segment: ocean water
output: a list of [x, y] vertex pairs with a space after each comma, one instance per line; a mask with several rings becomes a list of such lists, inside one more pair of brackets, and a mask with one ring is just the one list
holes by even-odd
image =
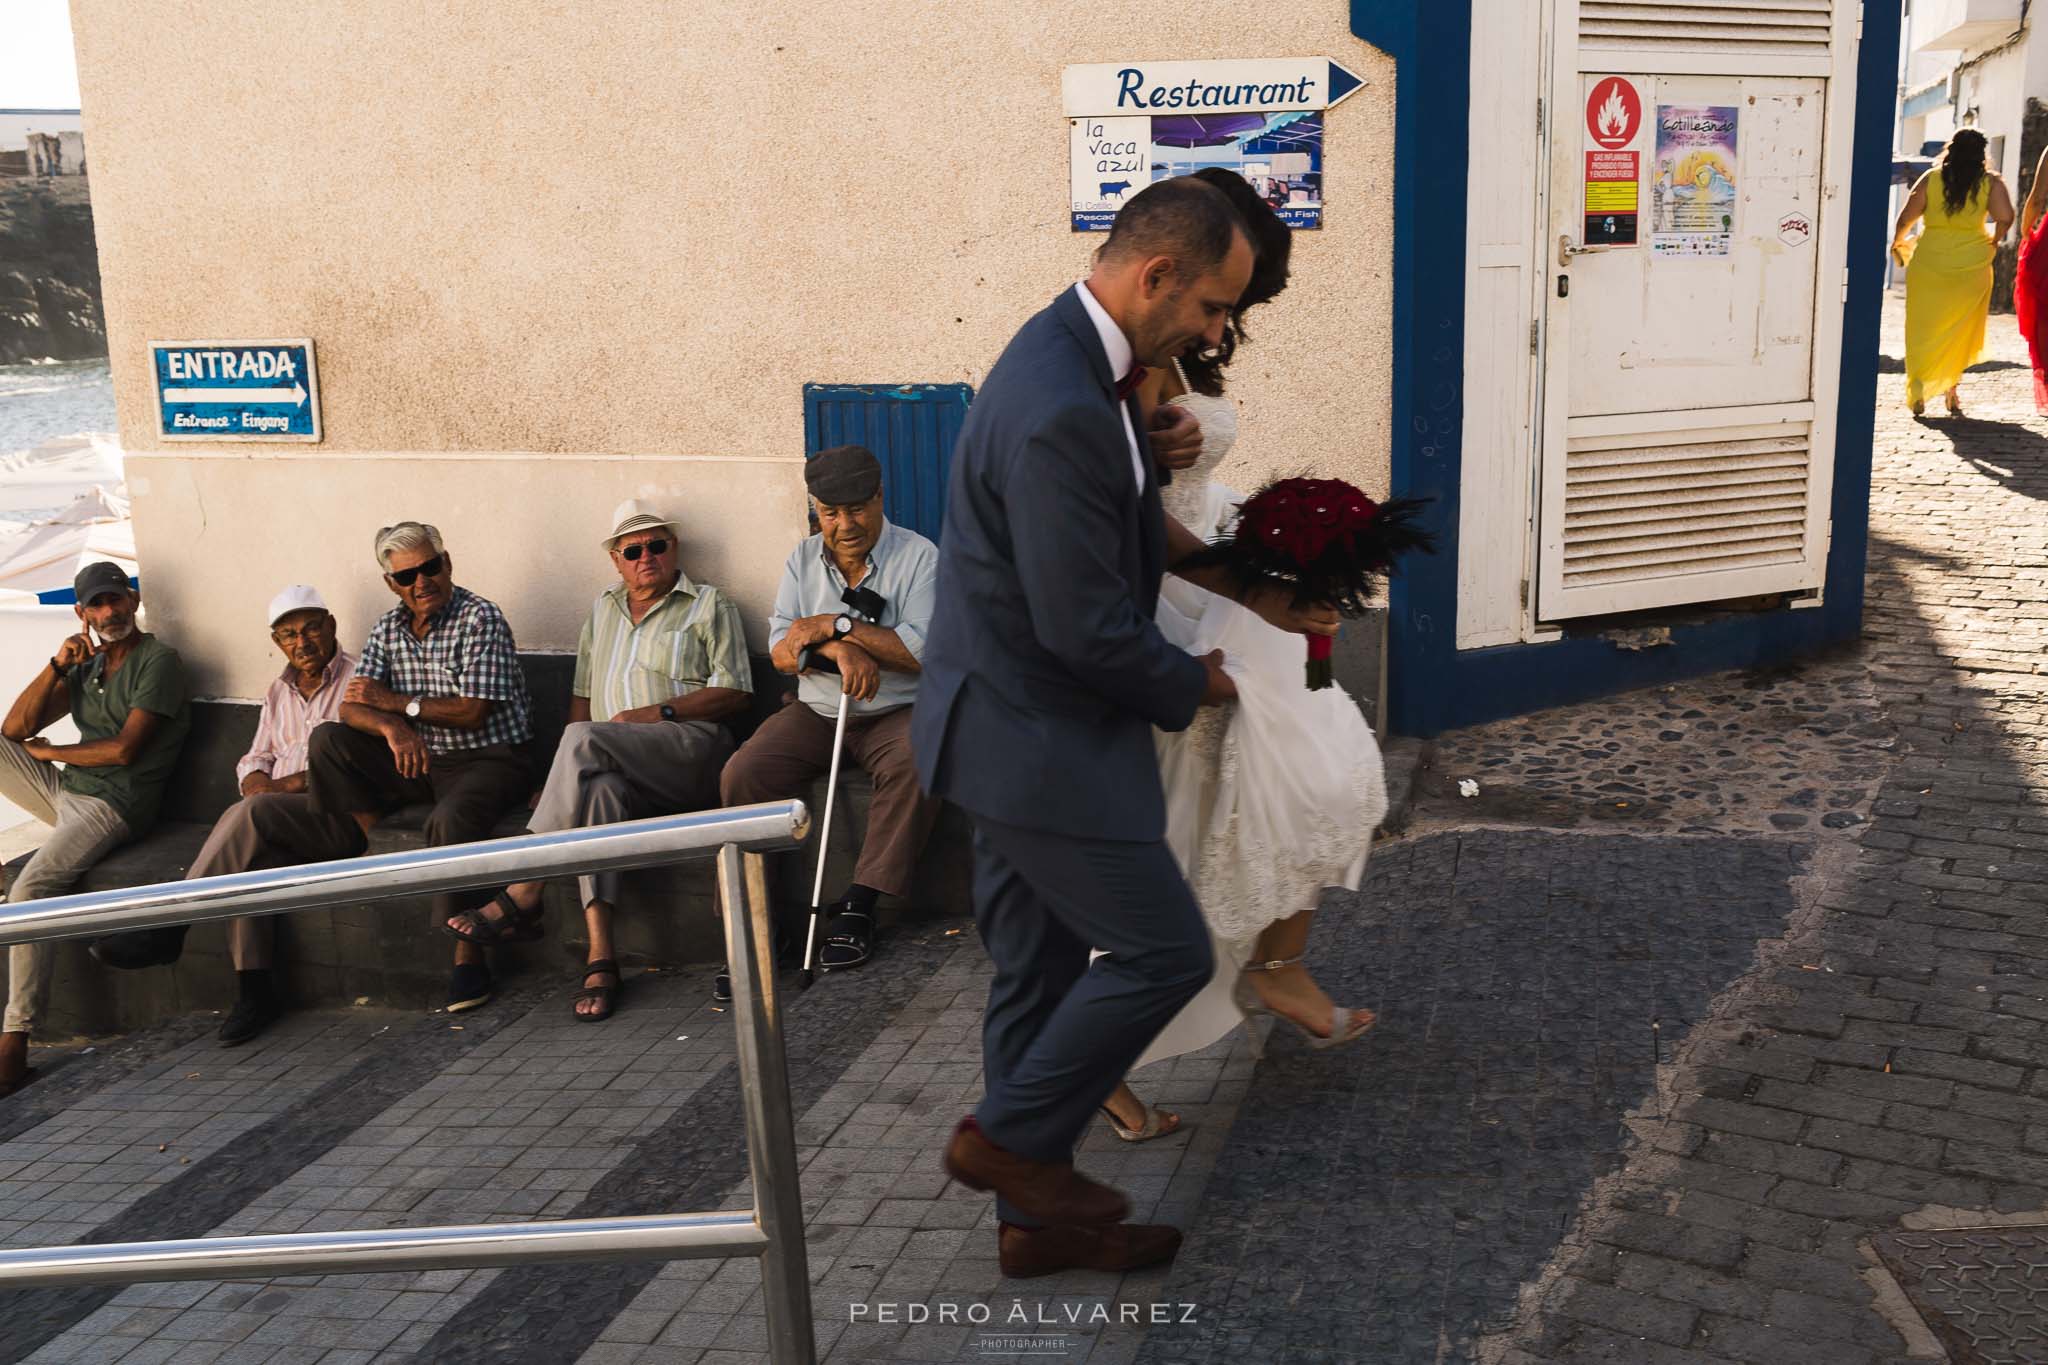
[[115, 407], [108, 362], [103, 360], [0, 366], [0, 457], [19, 455], [52, 439], [94, 433], [113, 433], [116, 429]]
[[[103, 462], [79, 453], [64, 461], [62, 471], [53, 471], [46, 461], [29, 460], [28, 453], [49, 442], [116, 431], [115, 407], [107, 360], [0, 366], [0, 530], [52, 513], [71, 500], [78, 469]], [[61, 615], [52, 621], [50, 609], [10, 602], [0, 613], [0, 707], [8, 704], [70, 628]], [[34, 844], [19, 842], [27, 813], [0, 799], [0, 831], [10, 832], [0, 843], [11, 854]], [[67, 718], [46, 731], [53, 742], [75, 742], [76, 731]], [[119, 481], [117, 453], [106, 460], [108, 481]]]

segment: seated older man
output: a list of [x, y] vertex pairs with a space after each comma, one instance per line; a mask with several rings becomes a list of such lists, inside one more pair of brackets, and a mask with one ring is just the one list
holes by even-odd
[[[386, 813], [404, 804], [433, 803], [423, 831], [431, 847], [480, 840], [529, 791], [530, 765], [524, 747], [532, 737], [529, 700], [511, 629], [497, 606], [453, 582], [453, 562], [436, 527], [411, 520], [380, 530], [373, 545], [386, 585], [400, 601], [374, 627], [345, 693], [339, 723], [319, 726], [309, 743], [309, 787], [316, 811], [353, 818], [364, 834]], [[481, 945], [457, 942], [447, 1008], [456, 1013], [485, 1004], [492, 993], [492, 979]], [[480, 899], [471, 892], [436, 896], [433, 919], [438, 926]]]
[[[858, 966], [868, 958], [878, 896], [905, 894], [938, 808], [922, 791], [915, 776], [909, 734], [923, 645], [934, 604], [938, 555], [934, 543], [884, 517], [880, 462], [864, 447], [846, 446], [819, 452], [806, 463], [806, 480], [821, 531], [799, 543], [785, 565], [770, 624], [771, 658], [779, 671], [801, 675], [797, 704], [783, 706], [727, 763], [721, 785], [725, 804], [736, 805], [800, 797], [829, 766], [838, 709], [848, 706], [845, 753], [869, 773], [876, 787], [866, 834], [851, 884], [831, 903], [817, 962], [826, 971]], [[831, 661], [836, 677], [811, 665], [819, 657]]]
[[[356, 660], [338, 647], [337, 625], [320, 594], [311, 586], [290, 585], [269, 603], [270, 636], [287, 665], [266, 691], [252, 745], [235, 767], [242, 798], [221, 815], [186, 875], [188, 879], [354, 856], [364, 851], [364, 836], [354, 820], [317, 811], [308, 789], [307, 752], [314, 728], [337, 720]], [[280, 1013], [279, 994], [273, 981], [274, 921], [268, 916], [236, 918], [228, 923], [228, 943], [239, 998], [219, 1029], [219, 1041], [232, 1047], [255, 1039]], [[186, 926], [111, 935], [93, 944], [93, 955], [105, 965], [127, 969], [174, 963], [182, 952]]]
[[[620, 580], [597, 597], [580, 635], [567, 726], [528, 828], [539, 833], [700, 809], [717, 804], [719, 770], [734, 748], [722, 719], [746, 710], [753, 685], [738, 608], [716, 586], [695, 583], [678, 568], [678, 537], [671, 519], [629, 498], [615, 509], [604, 545]], [[589, 938], [587, 966], [573, 1009], [576, 1019], [595, 1022], [611, 1017], [623, 983], [612, 949], [611, 924], [621, 873], [606, 872], [578, 878]], [[449, 932], [483, 946], [513, 937], [539, 921], [542, 882], [509, 885], [491, 903], [449, 918]]]
[[[189, 729], [188, 688], [179, 653], [136, 626], [140, 597], [119, 565], [101, 560], [80, 570], [74, 581], [76, 615], [84, 629], [66, 639], [15, 701], [0, 728], [0, 794], [53, 829], [16, 878], [7, 898], [15, 903], [67, 893], [84, 872], [120, 844], [147, 833], [157, 818], [160, 801]], [[10, 948], [8, 997], [0, 1040], [0, 1095], [10, 1094], [35, 1076], [27, 1063], [29, 1035], [48, 1003], [52, 954], [48, 943], [29, 943]], [[39, 737], [41, 731], [69, 713], [78, 727], [80, 743], [59, 746]]]

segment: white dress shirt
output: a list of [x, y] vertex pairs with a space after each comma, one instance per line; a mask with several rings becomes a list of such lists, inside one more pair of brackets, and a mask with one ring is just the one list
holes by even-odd
[[[1122, 330], [1101, 305], [1084, 280], [1076, 285], [1076, 292], [1094, 324], [1110, 364], [1113, 382], [1119, 382], [1134, 364], [1134, 350]], [[1119, 402], [1120, 409], [1137, 488], [1141, 494], [1145, 483], [1145, 468], [1131, 419], [1128, 402]]]

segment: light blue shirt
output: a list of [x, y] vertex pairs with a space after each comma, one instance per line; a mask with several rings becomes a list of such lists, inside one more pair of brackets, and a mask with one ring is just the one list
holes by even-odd
[[[872, 624], [894, 631], [907, 651], [920, 661], [935, 605], [938, 547], [920, 534], [887, 522], [868, 556], [869, 569], [859, 585], [880, 594], [887, 606]], [[820, 534], [803, 539], [787, 560], [771, 614], [769, 640], [771, 650], [780, 643], [798, 618], [849, 611], [842, 599], [846, 584]], [[849, 715], [871, 715], [911, 705], [917, 693], [919, 675], [883, 669], [875, 698], [850, 703]], [[824, 717], [837, 717], [842, 685], [837, 674], [816, 672], [799, 679], [799, 699]]]

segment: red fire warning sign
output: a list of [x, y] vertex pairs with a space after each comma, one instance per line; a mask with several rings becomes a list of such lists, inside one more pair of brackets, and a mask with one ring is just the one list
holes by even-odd
[[1642, 104], [1640, 95], [1631, 81], [1617, 76], [1597, 79], [1588, 98], [1586, 116], [1588, 133], [1596, 145], [1606, 150], [1617, 150], [1626, 147], [1634, 141], [1642, 124]]

